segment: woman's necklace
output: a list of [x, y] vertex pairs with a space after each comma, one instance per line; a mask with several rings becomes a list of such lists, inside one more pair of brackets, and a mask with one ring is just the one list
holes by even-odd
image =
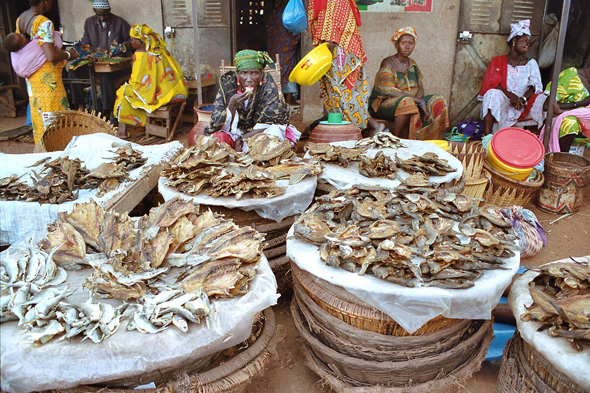
[[407, 67], [409, 63], [409, 60], [405, 60], [407, 61], [404, 63], [403, 63], [399, 60], [397, 56], [394, 56], [396, 61], [402, 66], [405, 67]]

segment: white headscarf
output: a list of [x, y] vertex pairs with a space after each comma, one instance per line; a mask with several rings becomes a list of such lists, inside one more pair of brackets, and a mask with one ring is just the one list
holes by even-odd
[[507, 40], [508, 42], [514, 38], [514, 37], [523, 35], [525, 34], [530, 36], [531, 34], [529, 29], [530, 25], [530, 20], [521, 20], [516, 23], [512, 24], [511, 25], [511, 32]]
[[109, 9], [111, 8], [109, 3], [108, 0], [94, 0], [93, 3], [93, 9]]

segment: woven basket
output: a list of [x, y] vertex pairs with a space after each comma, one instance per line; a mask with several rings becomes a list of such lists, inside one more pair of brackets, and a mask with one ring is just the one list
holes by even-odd
[[258, 339], [249, 347], [230, 359], [205, 371], [189, 375], [185, 373], [178, 375], [176, 379], [156, 388], [148, 389], [112, 389], [101, 387], [82, 386], [70, 389], [46, 391], [53, 393], [170, 393], [185, 392], [208, 393], [242, 393], [254, 377], [262, 374], [265, 368], [276, 355], [276, 346], [277, 342], [275, 316], [271, 308], [267, 308], [264, 312], [264, 327]]
[[569, 377], [558, 370], [544, 357], [525, 341], [522, 338], [518, 332], [508, 341], [504, 351], [502, 361], [502, 365], [498, 376], [497, 393], [535, 393], [548, 392], [571, 393], [583, 393], [587, 391], [574, 382]]
[[48, 152], [64, 150], [74, 136], [85, 135], [97, 133], [104, 133], [112, 135], [116, 135], [116, 130], [107, 119], [93, 113], [89, 113], [82, 111], [62, 110], [64, 111], [56, 111], [49, 113], [49, 117], [46, 121], [46, 130], [39, 142], [35, 147], [35, 152]]
[[449, 142], [449, 152], [458, 159], [462, 163], [467, 181], [479, 179], [482, 171], [486, 155], [486, 150], [482, 147], [481, 142], [472, 142], [468, 143], [458, 142]]
[[293, 273], [293, 280], [304, 288], [312, 299], [322, 308], [335, 317], [357, 328], [382, 334], [400, 336], [412, 336], [432, 333], [446, 328], [463, 320], [453, 319], [437, 316], [429, 321], [413, 333], [409, 333], [389, 316], [364, 302], [344, 289], [319, 278], [299, 268], [295, 263], [291, 262], [291, 269]]
[[482, 204], [486, 189], [487, 189], [491, 181], [491, 175], [488, 171], [484, 169], [482, 175], [477, 179], [472, 179], [466, 181], [465, 187], [462, 192], [463, 195], [475, 198], [479, 207]]
[[410, 358], [417, 359], [442, 353], [454, 347], [469, 336], [468, 330], [473, 329], [473, 325], [478, 323], [471, 320], [464, 320], [447, 328], [434, 333], [417, 336], [397, 336], [385, 335], [360, 329], [350, 325], [331, 315], [314, 302], [304, 289], [296, 281], [293, 286], [294, 297], [310, 332], [329, 347], [343, 354], [356, 358], [377, 361], [405, 361]]
[[534, 198], [544, 181], [544, 175], [539, 171], [537, 177], [533, 182], [519, 181], [511, 178], [497, 171], [484, 161], [484, 168], [488, 171], [491, 176], [491, 183], [485, 195], [485, 203], [502, 207], [506, 207], [514, 205], [525, 206]]
[[284, 255], [277, 258], [269, 259], [269, 264], [276, 278], [277, 284], [277, 292], [283, 295], [285, 295], [292, 290], [292, 283], [293, 283], [289, 257]]
[[293, 301], [291, 305], [291, 312], [295, 326], [303, 340], [311, 350], [316, 357], [335, 371], [344, 376], [355, 385], [381, 385], [403, 387], [413, 383], [423, 383], [450, 375], [456, 369], [480, 352], [482, 346], [487, 347], [493, 335], [492, 322], [489, 320], [484, 322], [482, 321], [471, 331], [471, 335], [457, 345], [442, 353], [418, 359], [406, 359], [402, 361], [379, 361], [359, 359], [341, 353], [328, 347], [313, 335], [305, 326], [305, 322], [298, 308], [297, 302]]

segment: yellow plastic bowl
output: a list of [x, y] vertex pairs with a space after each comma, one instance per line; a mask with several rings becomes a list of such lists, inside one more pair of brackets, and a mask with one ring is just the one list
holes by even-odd
[[504, 163], [497, 158], [493, 152], [493, 149], [489, 145], [487, 152], [486, 161], [495, 169], [503, 174], [512, 178], [518, 180], [522, 181], [527, 179], [532, 172], [534, 168], [516, 168], [508, 165]]
[[444, 140], [426, 140], [426, 142], [430, 142], [435, 144], [444, 150], [447, 151], [449, 150], [449, 145], [448, 141]]
[[332, 57], [331, 53], [329, 49], [328, 43], [323, 43], [311, 51], [305, 56], [301, 60], [295, 67], [289, 76], [289, 81], [298, 83], [300, 85], [312, 85], [315, 83], [327, 72], [331, 65]]

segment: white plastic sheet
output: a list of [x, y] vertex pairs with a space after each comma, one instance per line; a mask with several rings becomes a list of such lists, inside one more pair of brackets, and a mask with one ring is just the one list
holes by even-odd
[[[177, 367], [188, 361], [197, 359], [240, 343], [250, 336], [254, 314], [275, 304], [279, 296], [276, 292], [276, 279], [264, 255], [250, 286], [250, 291], [245, 295], [237, 298], [213, 300], [219, 319], [214, 328], [209, 329], [204, 321], [199, 326], [189, 322], [189, 332], [183, 333], [173, 326], [158, 334], [143, 334], [136, 331], [126, 331], [128, 319], [123, 322], [116, 333], [99, 344], [76, 338], [71, 342], [55, 339], [37, 348], [23, 342], [27, 337], [16, 321], [1, 324], [2, 333], [0, 340], [1, 355], [0, 360], [0, 383], [3, 390], [13, 393], [23, 393], [53, 389], [65, 389], [77, 386], [106, 382], [122, 378], [129, 378], [158, 370]], [[67, 284], [78, 290], [65, 301], [72, 303], [86, 301], [89, 292], [81, 286], [92, 270], [86, 269], [69, 273]], [[110, 299], [97, 299], [97, 301], [120, 305], [121, 301]], [[134, 310], [130, 306], [124, 315], [130, 315]], [[0, 254], [5, 257], [12, 247]], [[146, 380], [141, 383], [151, 382]]]
[[[455, 157], [435, 144], [430, 142], [402, 139], [406, 147], [397, 149], [386, 148], [382, 149], [369, 149], [364, 154], [373, 159], [379, 151], [392, 158], [397, 154], [400, 159], [409, 159], [414, 155], [420, 156], [428, 152], [436, 153], [442, 159], [447, 160], [449, 165], [456, 170], [443, 176], [430, 176], [428, 180], [434, 184], [441, 184], [460, 179], [463, 173], [463, 167], [460, 161]], [[373, 178], [369, 178], [362, 175], [358, 172], [359, 162], [352, 162], [345, 168], [335, 164], [326, 163], [322, 163], [324, 170], [317, 178], [320, 183], [325, 182], [330, 184], [339, 189], [344, 189], [349, 188], [354, 185], [376, 185], [392, 189], [396, 188], [401, 183], [399, 179]], [[354, 147], [356, 141], [344, 141], [342, 142], [335, 142], [331, 144], [350, 148]], [[409, 174], [400, 169], [399, 176], [404, 180]], [[310, 154], [306, 152], [305, 158], [311, 158]]]
[[[513, 283], [509, 294], [508, 303], [515, 317], [518, 329], [522, 338], [554, 366], [558, 370], [566, 375], [583, 388], [590, 391], [590, 350], [585, 347], [583, 351], [579, 352], [574, 349], [566, 338], [560, 337], [552, 337], [545, 331], [538, 331], [542, 324], [534, 321], [524, 322], [520, 320], [520, 315], [526, 312], [526, 307], [531, 305], [533, 302], [528, 285], [538, 274], [538, 272], [532, 271], [527, 271]], [[590, 255], [583, 257], [579, 257], [573, 258], [577, 261], [590, 262]], [[571, 262], [570, 258], [554, 262]]]
[[[57, 218], [60, 211], [71, 211], [76, 203], [83, 203], [89, 201], [91, 197], [101, 206], [106, 206], [110, 200], [126, 192], [136, 183], [142, 180], [153, 166], [170, 161], [182, 151], [183, 147], [179, 141], [160, 145], [146, 146], [131, 144], [134, 149], [140, 151], [147, 160], [144, 165], [129, 172], [129, 180], [124, 182], [115, 190], [107, 193], [100, 198], [96, 197], [97, 190], [79, 190], [78, 200], [58, 204], [40, 204], [36, 202], [10, 201], [0, 201], [0, 245], [10, 245], [22, 237], [37, 231], [45, 231], [46, 226]], [[0, 153], [0, 161], [4, 163], [0, 167], [0, 179], [14, 174], [23, 176], [18, 180], [32, 185], [30, 174], [33, 169], [37, 173], [42, 169], [42, 165], [35, 168], [27, 168], [31, 165], [46, 157], [53, 159], [67, 156], [72, 159], [79, 158], [85, 167], [90, 170], [109, 160], [114, 156], [110, 151], [129, 143], [114, 136], [100, 133], [74, 137], [64, 151], [59, 151], [48, 153], [24, 154], [6, 154]]]
[[[410, 333], [414, 332], [430, 320], [439, 315], [449, 318], [468, 319], [490, 319], [492, 311], [498, 303], [504, 291], [511, 282], [513, 275], [517, 272], [520, 261], [520, 254], [505, 259], [506, 270], [488, 270], [475, 282], [475, 286], [467, 289], [446, 289], [424, 286], [416, 281], [416, 288], [410, 288], [389, 282], [368, 274], [362, 275], [326, 265], [319, 257], [319, 247], [293, 237], [293, 228], [292, 226], [287, 238], [287, 255], [302, 269], [324, 280], [341, 287], [377, 309], [388, 315]], [[422, 258], [415, 257], [411, 262], [419, 264]]]
[[166, 201], [178, 196], [186, 200], [191, 200], [198, 204], [221, 206], [231, 209], [240, 209], [246, 211], [254, 210], [260, 217], [274, 220], [280, 222], [287, 217], [302, 213], [312, 202], [317, 183], [317, 176], [307, 177], [297, 184], [289, 185], [287, 180], [279, 180], [276, 182], [278, 186], [286, 187], [286, 193], [280, 196], [272, 198], [253, 198], [246, 194], [239, 200], [236, 200], [234, 196], [224, 197], [216, 197], [208, 196], [203, 190], [199, 195], [191, 196], [181, 193], [173, 187], [165, 185], [166, 178], [161, 177], [158, 184], [159, 190], [163, 197]]

